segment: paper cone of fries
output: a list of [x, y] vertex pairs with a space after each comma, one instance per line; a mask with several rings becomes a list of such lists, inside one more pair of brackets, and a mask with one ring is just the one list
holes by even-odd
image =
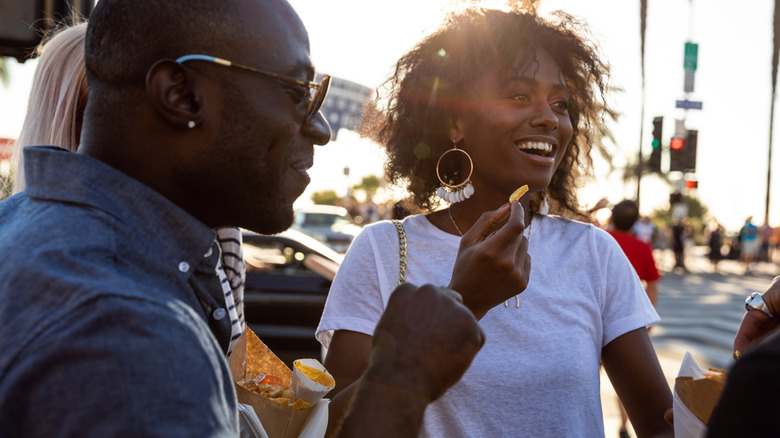
[[[292, 381], [292, 371], [248, 328], [239, 340], [229, 360], [231, 370], [239, 403], [250, 405], [254, 410], [269, 438], [287, 438], [298, 437], [312, 411], [312, 403], [296, 397], [291, 387]], [[327, 408], [325, 414], [327, 419]]]
[[679, 438], [696, 437], [705, 437], [707, 430], [707, 425], [711, 414], [719, 398], [725, 383], [726, 371], [714, 369], [704, 370], [698, 365], [689, 352], [686, 352], [679, 372], [675, 382], [673, 400], [675, 437]]

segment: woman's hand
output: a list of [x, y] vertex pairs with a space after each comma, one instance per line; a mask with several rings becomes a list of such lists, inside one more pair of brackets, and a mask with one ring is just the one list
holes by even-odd
[[528, 252], [528, 239], [523, 236], [524, 224], [524, 209], [518, 201], [505, 205], [494, 211], [485, 212], [462, 238], [453, 271], [450, 288], [460, 293], [464, 303], [474, 314], [479, 319], [492, 308], [524, 291], [528, 284], [531, 267], [531, 258]]

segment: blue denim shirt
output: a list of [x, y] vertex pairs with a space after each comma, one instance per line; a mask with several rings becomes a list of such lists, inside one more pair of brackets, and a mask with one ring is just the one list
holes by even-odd
[[54, 147], [25, 148], [27, 190], [0, 203], [0, 436], [158, 437], [192, 437], [235, 436], [239, 433], [236, 396], [224, 352], [231, 331], [224, 307], [224, 296], [214, 269], [220, 253], [215, 244], [215, 232], [150, 188], [96, 159]]

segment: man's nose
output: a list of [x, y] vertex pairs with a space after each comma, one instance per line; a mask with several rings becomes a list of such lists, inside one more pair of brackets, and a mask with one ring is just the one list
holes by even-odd
[[313, 139], [313, 143], [319, 145], [325, 145], [331, 140], [331, 127], [320, 110], [316, 114], [311, 120], [305, 121], [302, 128], [304, 135]]

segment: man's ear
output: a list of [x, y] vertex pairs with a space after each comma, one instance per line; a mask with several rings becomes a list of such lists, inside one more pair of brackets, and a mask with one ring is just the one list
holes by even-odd
[[161, 117], [172, 125], [186, 129], [190, 129], [201, 124], [204, 116], [204, 97], [202, 91], [196, 86], [197, 82], [195, 76], [180, 64], [170, 60], [160, 60], [149, 68], [146, 78], [146, 90], [153, 106]]

